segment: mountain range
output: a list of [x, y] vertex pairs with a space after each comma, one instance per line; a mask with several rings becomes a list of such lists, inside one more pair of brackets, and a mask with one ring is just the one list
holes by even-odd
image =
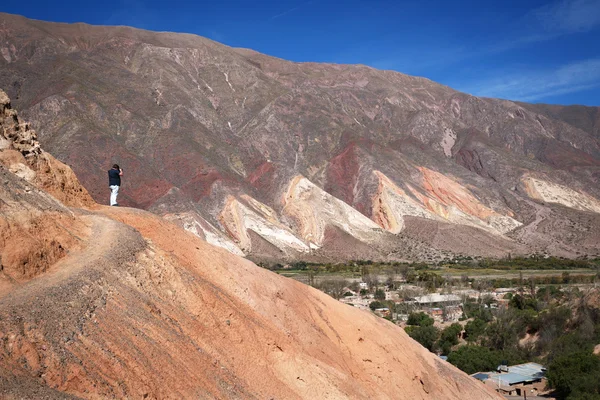
[[538, 253], [570, 258], [600, 256], [600, 107], [542, 105], [475, 97], [425, 79], [363, 66], [290, 62], [245, 49], [232, 48], [195, 35], [151, 32], [132, 28], [49, 23], [0, 13], [0, 85], [37, 132], [41, 146], [70, 167], [95, 201], [108, 204], [107, 170], [117, 162], [124, 170], [120, 204], [159, 214], [210, 243], [257, 261], [339, 261], [357, 259], [440, 261], [458, 256], [500, 257]]

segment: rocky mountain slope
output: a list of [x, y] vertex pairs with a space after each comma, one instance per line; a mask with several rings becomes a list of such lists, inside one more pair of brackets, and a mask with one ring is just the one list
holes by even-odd
[[152, 32], [123, 27], [53, 24], [0, 13], [0, 87], [4, 87], [38, 132], [41, 144], [71, 167], [96, 201], [107, 202], [106, 171], [115, 161], [125, 169], [122, 204], [148, 209], [175, 222], [213, 244], [262, 260], [439, 259], [457, 254], [498, 257], [539, 252], [569, 257], [600, 254], [600, 142], [596, 108], [561, 108], [474, 97], [421, 78], [359, 66], [288, 62], [244, 49], [234, 49], [194, 35]]
[[[417, 344], [400, 328], [372, 314], [347, 306], [312, 288], [270, 272], [226, 250], [211, 245], [167, 220], [142, 210], [94, 205], [69, 168], [53, 159], [35, 142], [35, 134], [20, 120], [0, 90], [2, 109], [0, 163], [0, 334], [0, 397], [4, 399], [142, 398], [147, 399], [189, 398], [212, 399], [345, 399], [500, 399], [498, 395]], [[19, 158], [19, 163], [5, 161]]]

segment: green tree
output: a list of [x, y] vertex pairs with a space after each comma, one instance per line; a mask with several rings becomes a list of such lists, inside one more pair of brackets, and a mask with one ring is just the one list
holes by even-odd
[[553, 360], [560, 357], [565, 356], [569, 354], [582, 352], [587, 353], [591, 353], [594, 347], [594, 343], [582, 335], [578, 332], [570, 332], [562, 335], [552, 342], [550, 346], [550, 351], [548, 357], [549, 360]]
[[473, 342], [477, 341], [480, 336], [484, 333], [487, 325], [485, 321], [476, 317], [474, 320], [468, 321], [465, 327], [465, 334], [467, 342]]
[[318, 284], [314, 284], [314, 287], [328, 294], [336, 299], [343, 297], [346, 288], [348, 284], [347, 280], [339, 279], [334, 279], [330, 280], [324, 280]]
[[544, 351], [550, 344], [555, 342], [560, 337], [564, 335], [567, 330], [570, 318], [572, 314], [569, 308], [563, 306], [559, 307], [552, 307], [540, 313], [537, 318], [538, 334], [537, 346], [540, 351]]
[[386, 296], [384, 290], [382, 289], [378, 289], [375, 291], [374, 298], [377, 300], [385, 300]]
[[445, 280], [439, 275], [433, 272], [425, 271], [420, 271], [417, 276], [417, 281], [423, 283], [424, 287], [430, 291], [435, 291], [435, 289], [442, 286]]
[[485, 308], [482, 304], [476, 302], [469, 298], [463, 305], [464, 314], [469, 318], [478, 318], [484, 320], [485, 322], [489, 322], [494, 318], [489, 308]]
[[600, 395], [600, 358], [592, 353], [584, 352], [577, 352], [558, 357], [549, 364], [547, 375], [549, 386], [555, 389], [557, 398], [562, 399], [585, 398], [580, 396], [584, 394], [589, 395]]
[[418, 313], [411, 313], [408, 318], [407, 323], [409, 325], [421, 326], [423, 327], [427, 326], [431, 326], [434, 324], [434, 320], [426, 314], [424, 312], [420, 312]]
[[510, 325], [505, 324], [504, 321], [497, 320], [489, 323], [485, 331], [486, 340], [483, 340], [483, 344], [495, 350], [505, 350], [517, 344], [518, 337]]
[[462, 331], [462, 327], [459, 323], [454, 323], [446, 328], [441, 332], [440, 338], [438, 342], [438, 348], [441, 350], [442, 354], [449, 354], [451, 350], [452, 346], [458, 345], [459, 340], [459, 336]]
[[532, 297], [528, 296], [524, 296], [519, 294], [516, 294], [510, 299], [509, 304], [510, 307], [515, 308], [521, 310], [529, 309], [534, 310], [538, 310], [538, 303], [536, 299]]
[[568, 396], [568, 400], [600, 400], [600, 394], [584, 393], [579, 392], [575, 392]]
[[495, 370], [502, 360], [500, 354], [485, 347], [473, 345], [460, 346], [456, 351], [451, 352], [448, 357], [448, 361], [466, 373], [471, 374], [478, 372]]
[[429, 325], [430, 326], [415, 326], [407, 327], [406, 330], [410, 337], [419, 342], [422, 346], [426, 348], [430, 351], [434, 351], [434, 346], [439, 336], [439, 330], [433, 326]]
[[374, 301], [369, 304], [369, 308], [373, 311], [379, 308], [384, 308], [385, 306], [385, 304], [379, 301]]

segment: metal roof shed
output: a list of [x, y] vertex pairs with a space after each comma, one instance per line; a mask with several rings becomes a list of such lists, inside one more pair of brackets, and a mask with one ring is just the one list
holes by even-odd
[[509, 373], [513, 373], [533, 378], [535, 380], [543, 378], [545, 374], [546, 369], [542, 365], [535, 363], [524, 363], [526, 364], [521, 364], [508, 367]]
[[490, 380], [500, 385], [505, 385], [509, 386], [522, 383], [527, 383], [534, 382], [540, 378], [536, 378], [515, 373], [509, 372], [509, 373], [494, 375], [490, 377]]
[[471, 376], [478, 380], [483, 381], [487, 380], [490, 376], [488, 373], [478, 373], [471, 375]]

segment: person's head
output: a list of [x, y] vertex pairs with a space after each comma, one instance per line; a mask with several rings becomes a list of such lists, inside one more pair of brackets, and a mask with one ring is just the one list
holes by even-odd
[[119, 170], [120, 168], [118, 164], [115, 164], [111, 167], [114, 169], [115, 169]]

